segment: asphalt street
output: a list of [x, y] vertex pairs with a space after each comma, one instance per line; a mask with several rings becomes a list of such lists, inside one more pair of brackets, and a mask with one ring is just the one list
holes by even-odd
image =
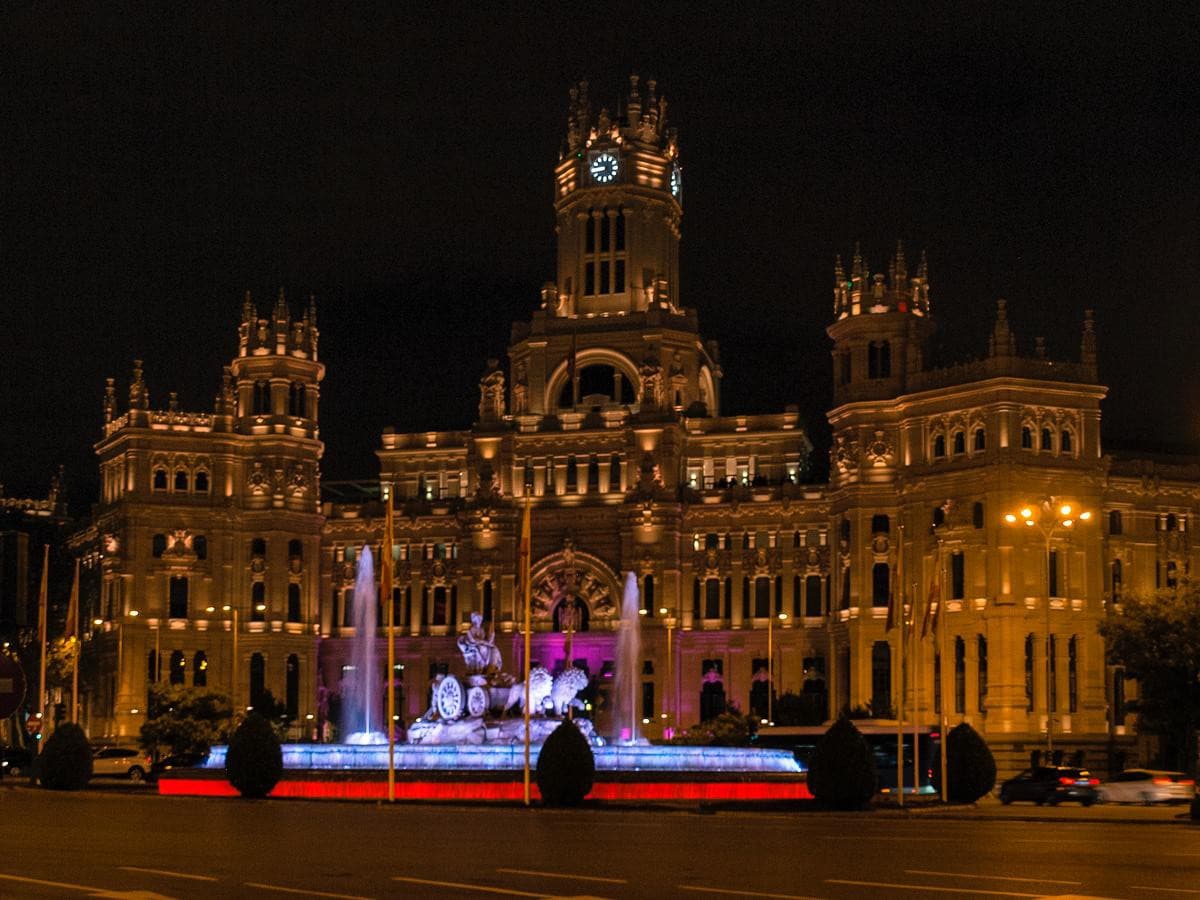
[[954, 819], [878, 814], [843, 815], [782, 812], [582, 809], [569, 811], [515, 808], [194, 799], [119, 792], [67, 794], [21, 789], [0, 791], [0, 897], [337, 897], [773, 897], [1102, 897], [1153, 900], [1200, 898], [1200, 828], [1178, 820], [1178, 809], [1118, 824], [1063, 810], [1039, 821], [1008, 818], [988, 818], [988, 809]]

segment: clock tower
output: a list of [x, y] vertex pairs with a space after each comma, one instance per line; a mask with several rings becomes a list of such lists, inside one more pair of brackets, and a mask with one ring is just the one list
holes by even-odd
[[613, 114], [605, 107], [593, 113], [586, 81], [571, 88], [566, 142], [555, 176], [558, 247], [556, 298], [559, 315], [617, 314], [643, 311], [657, 304], [671, 307], [678, 303], [679, 240], [682, 211], [682, 180], [675, 129], [666, 127], [666, 101], [656, 95], [656, 81], [645, 82], [646, 96], [640, 93], [638, 76], [631, 77], [624, 113]]

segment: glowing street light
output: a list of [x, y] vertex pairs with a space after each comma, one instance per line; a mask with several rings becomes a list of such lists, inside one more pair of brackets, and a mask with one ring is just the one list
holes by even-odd
[[1078, 509], [1069, 502], [1063, 502], [1059, 498], [1049, 497], [1044, 499], [1036, 507], [1032, 505], [1023, 506], [1019, 511], [1019, 518], [1010, 512], [1004, 516], [1004, 521], [1011, 525], [1021, 521], [1025, 526], [1038, 528], [1044, 538], [1045, 556], [1044, 576], [1045, 580], [1045, 668], [1047, 727], [1047, 755], [1048, 761], [1053, 749], [1052, 727], [1053, 723], [1052, 701], [1054, 696], [1053, 685], [1054, 672], [1052, 663], [1053, 649], [1050, 612], [1051, 598], [1050, 570], [1053, 537], [1061, 529], [1069, 531], [1074, 528], [1077, 522], [1089, 522], [1092, 516], [1091, 511]]

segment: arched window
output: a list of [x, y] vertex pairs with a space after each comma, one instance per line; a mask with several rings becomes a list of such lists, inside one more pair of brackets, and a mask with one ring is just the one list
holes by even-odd
[[252, 583], [251, 596], [251, 622], [261, 622], [265, 621], [266, 604], [265, 597], [265, 583], [262, 581], [256, 581]]
[[169, 583], [169, 619], [186, 619], [188, 615], [188, 605], [189, 583], [187, 576], [171, 576]]
[[186, 663], [184, 654], [181, 650], [176, 650], [171, 653], [169, 668], [169, 681], [171, 685], [181, 685], [185, 684], [186, 669]]
[[610, 470], [609, 477], [609, 488], [610, 492], [617, 492], [621, 490], [621, 462], [619, 454], [613, 453], [610, 458], [609, 465]]
[[972, 517], [973, 527], [981, 530], [984, 526], [985, 511], [983, 503], [978, 501], [973, 504], [972, 513]]
[[715, 578], [710, 578], [705, 580], [705, 595], [704, 618], [709, 619], [721, 619], [721, 598], [720, 581]]
[[642, 595], [642, 608], [645, 612], [646, 618], [653, 618], [656, 610], [655, 603], [655, 583], [653, 575], [648, 574], [644, 577]]
[[700, 717], [703, 722], [712, 719], [726, 712], [726, 699], [722, 674], [723, 662], [719, 659], [704, 659], [702, 663], [702, 683], [700, 701]]
[[1064, 429], [1060, 433], [1060, 451], [1063, 453], [1071, 453], [1073, 449], [1073, 439], [1072, 432]]
[[1047, 427], [1043, 427], [1041, 430], [1041, 436], [1040, 449], [1044, 451], [1049, 451], [1053, 449], [1053, 440], [1051, 430]]
[[577, 461], [574, 455], [567, 457], [566, 478], [566, 491], [569, 493], [576, 493], [578, 484]]
[[524, 464], [523, 475], [523, 485], [527, 492], [532, 492], [534, 485], [535, 472], [533, 464], [531, 460], [527, 459]]
[[262, 654], [256, 652], [250, 657], [249, 672], [249, 698], [251, 707], [257, 707], [263, 702], [265, 691], [265, 661]]
[[197, 493], [208, 493], [209, 489], [209, 475], [207, 471], [203, 470], [199, 470], [195, 473], [194, 484], [194, 488]]
[[931, 518], [931, 522], [934, 527], [939, 527], [945, 524], [945, 508], [942, 506], [937, 506], [932, 509]]
[[1033, 443], [1032, 430], [1027, 426], [1023, 426], [1021, 432], [1021, 449], [1033, 449]]
[[599, 491], [599, 477], [600, 469], [598, 459], [594, 455], [589, 458], [587, 466], [587, 492], [594, 493]]
[[1116, 536], [1123, 534], [1123, 521], [1121, 511], [1117, 510], [1111, 510], [1108, 518], [1109, 526], [1109, 534]]
[[152, 555], [156, 558], [161, 558], [167, 549], [167, 539], [165, 534], [154, 534], [152, 540]]
[[953, 454], [958, 455], [965, 453], [966, 449], [966, 444], [965, 433], [962, 431], [956, 431], [953, 435]]
[[939, 434], [933, 438], [933, 454], [934, 458], [944, 458], [946, 454], [946, 444], [945, 435]]
[[754, 618], [765, 618], [771, 615], [770, 605], [771, 581], [769, 577], [764, 576], [755, 578], [754, 585]]
[[168, 484], [168, 478], [166, 469], [162, 468], [156, 468], [153, 473], [153, 477], [152, 486], [154, 491], [163, 491], [167, 490]]
[[871, 528], [873, 534], [888, 534], [890, 530], [890, 520], [888, 515], [884, 514], [876, 514], [872, 516], [872, 524]]
[[979, 427], [974, 430], [973, 437], [973, 449], [978, 452], [986, 450], [986, 433], [983, 427]]
[[193, 537], [192, 546], [198, 560], [205, 560], [207, 557], [207, 538], [203, 535], [197, 535]]
[[585, 221], [585, 249], [584, 296], [625, 293], [625, 214], [621, 208], [592, 209], [590, 218]]
[[287, 593], [287, 621], [291, 623], [298, 623], [302, 621], [301, 586], [293, 582], [288, 584]]
[[207, 686], [207, 675], [208, 663], [206, 655], [204, 651], [198, 651], [194, 654], [193, 661], [193, 686], [198, 687], [203, 687]]
[[174, 490], [177, 492], [187, 492], [189, 483], [188, 473], [181, 469], [176, 471], [174, 478]]
[[295, 654], [291, 654], [287, 657], [286, 668], [285, 708], [286, 715], [289, 720], [295, 720], [299, 718], [300, 666], [299, 657]]

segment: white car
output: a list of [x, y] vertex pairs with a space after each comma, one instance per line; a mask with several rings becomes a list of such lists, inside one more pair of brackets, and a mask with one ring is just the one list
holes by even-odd
[[114, 777], [127, 778], [134, 782], [144, 781], [151, 768], [151, 757], [139, 749], [127, 747], [103, 747], [93, 753], [93, 777]]
[[1143, 803], [1147, 805], [1160, 802], [1171, 803], [1185, 803], [1191, 801], [1195, 793], [1195, 782], [1184, 773], [1144, 769], [1128, 769], [1099, 786], [1098, 791], [1103, 802]]

